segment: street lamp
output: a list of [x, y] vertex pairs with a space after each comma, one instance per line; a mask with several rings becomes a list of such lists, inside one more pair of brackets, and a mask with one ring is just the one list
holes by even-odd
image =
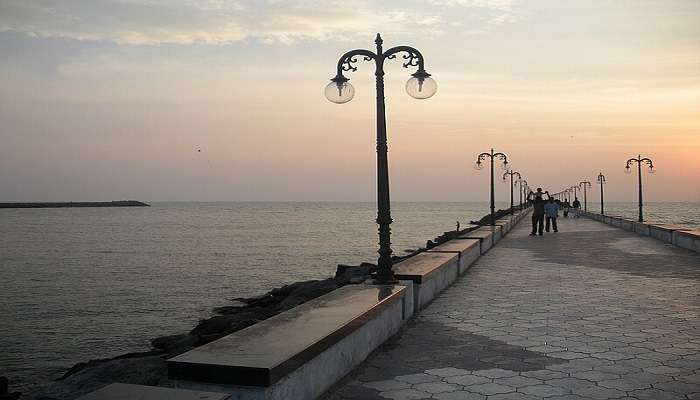
[[631, 164], [636, 162], [638, 167], [638, 200], [639, 212], [638, 221], [643, 223], [643, 210], [642, 187], [642, 181], [641, 164], [646, 163], [649, 167], [649, 173], [653, 173], [655, 172], [652, 160], [648, 158], [642, 158], [640, 154], [638, 157], [627, 160], [625, 169], [625, 173], [631, 173]]
[[480, 170], [483, 168], [482, 161], [488, 157], [490, 160], [490, 199], [491, 221], [490, 225], [495, 227], [495, 200], [494, 177], [494, 159], [497, 158], [503, 161], [502, 168], [507, 171], [508, 165], [507, 156], [503, 153], [498, 152], [494, 153], [493, 147], [489, 153], [482, 153], [478, 155], [477, 160], [475, 164], [475, 169]]
[[519, 185], [519, 205], [521, 210], [523, 207], [523, 199], [524, 187], [527, 187], [527, 180], [525, 180], [521, 178], [519, 178], [515, 183]]
[[587, 193], [586, 189], [588, 186], [588, 188], [592, 187], [591, 183], [588, 181], [583, 181], [578, 184], [583, 188], [584, 198], [584, 211], [588, 212], [587, 211]]
[[390, 225], [392, 221], [390, 209], [389, 179], [388, 166], [384, 87], [384, 62], [388, 59], [395, 59], [399, 53], [407, 53], [402, 56], [404, 68], [414, 67], [418, 69], [406, 83], [406, 90], [409, 95], [418, 99], [425, 99], [434, 95], [437, 90], [437, 84], [424, 69], [424, 59], [421, 53], [413, 47], [407, 46], [397, 46], [384, 51], [382, 47], [383, 41], [379, 33], [375, 38], [376, 53], [366, 49], [357, 49], [349, 51], [341, 56], [337, 65], [337, 74], [325, 88], [325, 96], [331, 102], [341, 104], [350, 101], [354, 96], [355, 90], [343, 73], [356, 71], [357, 67], [353, 65], [361, 58], [365, 61], [375, 61], [376, 91], [376, 105], [377, 123], [376, 127], [377, 175], [377, 200], [378, 211], [377, 218], [379, 239], [377, 283], [392, 283], [396, 281], [392, 268], [391, 230]]
[[606, 179], [604, 175], [600, 172], [597, 178], [597, 182], [599, 183], [600, 187], [600, 191], [601, 211], [601, 215], [604, 215], [604, 195], [603, 186], [606, 182]]
[[512, 170], [508, 171], [506, 171], [503, 176], [503, 182], [507, 182], [506, 176], [510, 176], [510, 213], [513, 214], [513, 209], [514, 205], [513, 198], [513, 192], [515, 184], [514, 183], [513, 179], [514, 175], [517, 175], [518, 179], [521, 179], [521, 174]]

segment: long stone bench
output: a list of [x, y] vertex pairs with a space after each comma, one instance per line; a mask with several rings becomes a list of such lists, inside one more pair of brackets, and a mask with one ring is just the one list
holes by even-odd
[[456, 280], [459, 275], [459, 255], [454, 252], [434, 252], [426, 251], [409, 258], [394, 265], [393, 270], [396, 277], [402, 285], [411, 285], [413, 294], [413, 311], [414, 313], [425, 307], [431, 301], [443, 290]]
[[138, 385], [119, 383], [114, 383], [79, 398], [76, 400], [225, 400], [230, 399], [229, 395], [224, 393], [220, 393], [197, 391], [159, 387]]
[[407, 287], [399, 285], [348, 285], [230, 335], [177, 356], [167, 361], [169, 378], [175, 382], [176, 387], [227, 393], [237, 400], [255, 400], [312, 399], [319, 396], [364, 360], [377, 347], [398, 331], [412, 306]]
[[458, 255], [459, 259], [459, 274], [461, 275], [465, 273], [471, 265], [477, 260], [480, 255], [480, 239], [454, 239], [449, 241], [428, 250], [430, 252], [454, 253]]
[[480, 239], [480, 253], [484, 254], [500, 239], [501, 235], [501, 227], [499, 226], [492, 227], [488, 226], [484, 226], [460, 236], [458, 237], [461, 239]]

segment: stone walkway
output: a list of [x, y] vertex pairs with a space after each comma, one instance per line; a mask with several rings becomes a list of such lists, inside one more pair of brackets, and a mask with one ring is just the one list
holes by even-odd
[[328, 400], [440, 399], [519, 400], [542, 399], [700, 399], [700, 255], [590, 220], [560, 219], [560, 232], [547, 234], [543, 237], [528, 237], [528, 220], [524, 220], [492, 250], [477, 261], [469, 272], [450, 287], [326, 396]]

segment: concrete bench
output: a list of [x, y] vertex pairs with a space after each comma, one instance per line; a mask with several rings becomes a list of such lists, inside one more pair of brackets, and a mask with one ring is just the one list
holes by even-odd
[[228, 394], [220, 393], [185, 390], [160, 387], [138, 385], [118, 383], [114, 383], [81, 397], [77, 400], [225, 400], [230, 398]]
[[620, 227], [625, 230], [630, 232], [634, 232], [634, 224], [636, 221], [629, 219], [625, 218], [621, 218], [620, 221]]
[[663, 241], [667, 243], [673, 243], [673, 232], [681, 230], [690, 230], [692, 229], [679, 227], [674, 225], [666, 224], [661, 223], [657, 224], [652, 223], [650, 226], [650, 236], [656, 239]]
[[449, 241], [428, 250], [428, 252], [433, 252], [454, 253], [458, 254], [459, 260], [459, 274], [461, 275], [465, 273], [471, 265], [480, 255], [480, 239], [454, 239]]
[[680, 247], [698, 252], [700, 252], [700, 230], [675, 230], [672, 234], [673, 244]]
[[396, 277], [404, 285], [412, 285], [414, 313], [423, 308], [439, 294], [443, 290], [456, 280], [459, 275], [459, 255], [454, 252], [423, 252], [394, 265], [393, 269]]
[[480, 239], [480, 250], [481, 254], [485, 254], [501, 237], [501, 227], [499, 226], [492, 227], [488, 226], [484, 226], [486, 227], [481, 227], [475, 230], [459, 236], [460, 239]]
[[635, 221], [634, 223], [633, 221], [633, 227], [632, 231], [640, 235], [646, 236], [650, 236], [651, 235], [650, 230], [650, 224], [642, 222]]
[[403, 323], [408, 301], [412, 300], [404, 285], [348, 285], [237, 332], [167, 360], [169, 378], [175, 382], [176, 387], [227, 393], [237, 400], [253, 400], [312, 399], [319, 396], [363, 361], [377, 347], [397, 332]]
[[499, 219], [494, 223], [497, 225], [501, 226], [502, 234], [504, 236], [509, 232], [514, 224], [513, 220], [509, 217], [505, 217], [500, 219]]

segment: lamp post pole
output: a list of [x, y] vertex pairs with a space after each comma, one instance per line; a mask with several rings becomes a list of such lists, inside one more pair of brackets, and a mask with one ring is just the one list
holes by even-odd
[[477, 156], [477, 160], [475, 166], [478, 170], [479, 169], [483, 168], [482, 163], [487, 157], [490, 158], [490, 225], [495, 227], [495, 198], [494, 175], [494, 159], [498, 158], [503, 161], [503, 168], [506, 169], [508, 165], [507, 157], [504, 153], [496, 152], [496, 154], [492, 148], [489, 153], [482, 153]]
[[601, 215], [604, 215], [604, 196], [603, 185], [605, 184], [606, 180], [605, 176], [600, 172], [597, 178], [597, 182], [599, 183], [600, 189], [601, 212]]
[[653, 173], [655, 172], [653, 163], [651, 159], [647, 158], [643, 158], [639, 154], [637, 158], [630, 158], [626, 163], [625, 172], [630, 174], [631, 164], [636, 162], [638, 169], [638, 204], [639, 210], [638, 221], [643, 223], [643, 204], [642, 181], [642, 174], [641, 167], [644, 162], [649, 166], [649, 173]]
[[342, 55], [337, 64], [337, 74], [325, 88], [325, 95], [329, 101], [340, 104], [350, 101], [354, 96], [354, 88], [343, 74], [345, 72], [353, 72], [358, 69], [354, 65], [360, 57], [365, 61], [374, 61], [375, 65], [376, 91], [376, 119], [377, 183], [377, 217], [379, 240], [377, 279], [377, 283], [395, 283], [396, 279], [392, 270], [392, 264], [391, 232], [390, 225], [392, 221], [390, 207], [387, 136], [386, 127], [384, 85], [384, 62], [388, 59], [395, 59], [398, 53], [406, 53], [401, 57], [406, 61], [402, 64], [405, 68], [416, 67], [417, 71], [412, 74], [406, 85], [407, 93], [415, 98], [422, 99], [428, 98], [435, 94], [437, 87], [436, 83], [424, 69], [424, 59], [421, 53], [413, 47], [407, 46], [397, 46], [384, 51], [382, 45], [384, 41], [378, 33], [375, 40], [376, 52], [363, 49], [352, 50]]
[[588, 212], [587, 211], [587, 190], [585, 189], [592, 187], [591, 183], [588, 181], [583, 181], [578, 184], [583, 188], [584, 198], [584, 211]]
[[523, 186], [527, 186], [527, 181], [521, 178], [519, 178], [515, 183], [519, 185], [519, 207], [522, 211], [523, 205]]
[[521, 174], [512, 170], [508, 171], [506, 171], [503, 176], [503, 181], [506, 182], [507, 180], [506, 176], [510, 176], [510, 213], [513, 214], [514, 200], [513, 193], [515, 184], [513, 180], [515, 175], [517, 175], [519, 180], [520, 178], [521, 180]]

